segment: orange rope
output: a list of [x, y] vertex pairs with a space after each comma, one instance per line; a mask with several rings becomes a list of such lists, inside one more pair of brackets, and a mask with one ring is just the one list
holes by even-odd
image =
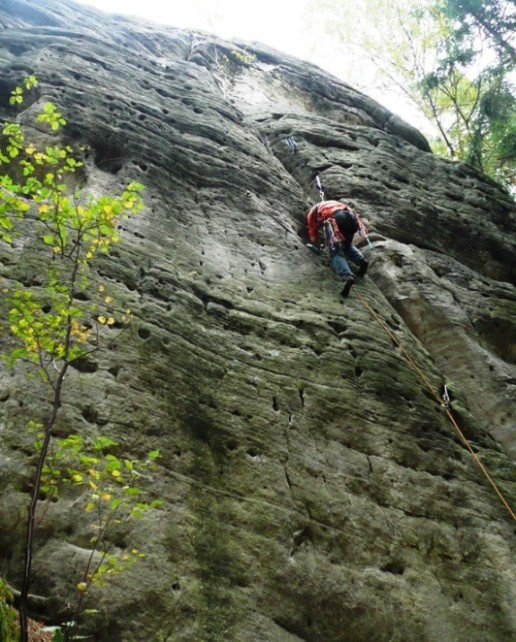
[[[400, 349], [403, 355], [438, 402], [442, 405], [442, 398], [432, 385], [424, 373], [410, 355], [403, 347], [398, 339], [361, 294], [355, 290], [356, 294], [366, 309], [387, 333], [390, 338]], [[447, 415], [470, 453], [482, 471], [484, 475], [505, 507], [509, 512], [514, 521], [516, 519], [516, 515], [491, 476], [473, 449], [470, 443], [460, 428], [448, 407], [444, 406]]]

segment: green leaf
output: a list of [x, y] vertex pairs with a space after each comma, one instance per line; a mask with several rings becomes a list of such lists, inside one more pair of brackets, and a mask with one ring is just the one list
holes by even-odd
[[141, 495], [142, 490], [136, 487], [129, 487], [124, 489], [124, 494], [129, 497]]
[[54, 246], [56, 242], [56, 238], [55, 235], [51, 234], [46, 234], [43, 236], [43, 240], [45, 244]]
[[99, 450], [103, 450], [114, 446], [118, 446], [118, 442], [108, 437], [104, 436], [100, 436], [95, 439], [94, 444], [95, 449]]

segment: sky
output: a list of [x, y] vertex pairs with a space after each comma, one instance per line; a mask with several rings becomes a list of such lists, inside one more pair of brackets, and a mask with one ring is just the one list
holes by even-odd
[[[204, 0], [74, 0], [81, 4], [88, 5], [107, 12], [141, 17], [154, 22], [181, 28], [199, 29], [213, 33], [225, 39], [235, 38], [263, 43], [283, 52], [308, 61], [356, 87], [419, 129], [424, 129], [424, 122], [411, 105], [397, 92], [376, 91], [368, 80], [375, 72], [360, 63], [360, 75], [356, 74], [357, 58], [352, 56], [353, 52], [352, 46], [338, 43], [325, 36], [322, 12], [317, 13], [318, 2], [313, 0]], [[354, 0], [356, 6], [361, 0]], [[355, 73], [355, 81], [351, 76]]]

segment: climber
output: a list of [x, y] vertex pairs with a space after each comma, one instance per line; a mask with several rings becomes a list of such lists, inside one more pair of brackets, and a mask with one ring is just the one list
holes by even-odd
[[354, 275], [348, 263], [349, 259], [358, 266], [357, 275], [364, 276], [368, 267], [368, 261], [353, 243], [354, 234], [358, 231], [361, 237], [366, 238], [367, 231], [359, 215], [344, 203], [332, 200], [323, 200], [311, 208], [307, 214], [308, 237], [310, 242], [307, 246], [313, 248], [318, 248], [319, 232], [323, 228], [325, 241], [334, 271], [343, 279], [342, 297], [347, 297], [355, 281]]

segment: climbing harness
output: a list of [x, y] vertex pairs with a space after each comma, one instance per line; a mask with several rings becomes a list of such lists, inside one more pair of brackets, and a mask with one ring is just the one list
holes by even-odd
[[446, 385], [444, 385], [444, 391], [441, 397], [434, 387], [414, 360], [404, 348], [398, 339], [363, 296], [357, 290], [356, 295], [374, 320], [384, 329], [393, 343], [400, 348], [402, 354], [432, 395], [444, 409], [447, 415], [460, 437], [466, 447], [500, 500], [512, 517], [516, 522], [516, 515], [495, 482], [478, 456], [474, 451], [470, 443], [457, 423], [450, 409], [450, 399]]
[[[360, 232], [360, 234], [366, 241], [370, 250], [374, 249], [374, 247], [370, 240], [366, 229], [364, 224], [358, 214], [358, 221]], [[316, 174], [315, 179], [316, 184], [318, 189], [321, 200], [322, 201], [326, 200], [325, 195], [324, 189], [319, 174]]]

